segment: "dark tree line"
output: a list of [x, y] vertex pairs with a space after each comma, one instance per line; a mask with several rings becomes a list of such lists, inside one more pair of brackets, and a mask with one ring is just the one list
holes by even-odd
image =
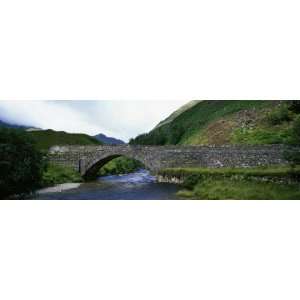
[[171, 125], [173, 126], [167, 127], [158, 128], [148, 133], [142, 134], [133, 139], [131, 139], [129, 143], [131, 144], [140, 145], [157, 145], [178, 144], [183, 136], [185, 131], [184, 128], [176, 124]]
[[36, 188], [39, 186], [42, 179], [42, 174], [45, 167], [45, 161], [41, 152], [36, 149], [34, 142], [25, 132], [19, 129], [4, 128], [0, 128], [0, 198], [3, 199], [11, 197], [22, 197], [26, 194], [30, 194]]
[[290, 110], [296, 113], [300, 113], [300, 100], [293, 100], [292, 99], [291, 104], [289, 108]]

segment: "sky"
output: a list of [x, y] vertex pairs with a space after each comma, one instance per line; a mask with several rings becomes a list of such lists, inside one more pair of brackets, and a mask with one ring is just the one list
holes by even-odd
[[91, 135], [95, 135], [100, 133], [127, 141], [131, 138], [151, 130], [160, 122], [181, 106], [188, 102], [188, 101], [109, 101], [28, 101], [23, 100], [21, 101], [0, 101], [0, 120], [14, 124], [37, 127], [44, 129], [50, 129], [75, 133], [85, 133]]

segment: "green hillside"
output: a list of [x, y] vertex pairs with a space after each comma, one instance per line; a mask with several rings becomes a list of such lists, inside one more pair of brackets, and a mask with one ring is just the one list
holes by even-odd
[[186, 104], [182, 106], [171, 114], [171, 115], [164, 120], [159, 123], [155, 128], [161, 127], [162, 126], [171, 122], [181, 114], [187, 110], [188, 110], [199, 103], [201, 101], [197, 100], [194, 100], [190, 101]]
[[141, 135], [130, 141], [131, 144], [148, 144], [153, 145], [176, 144], [198, 145], [203, 144], [212, 144], [216, 145], [227, 144], [260, 144], [287, 143], [294, 142], [297, 137], [297, 125], [299, 122], [299, 105], [298, 101], [273, 101], [253, 100], [247, 101], [235, 100], [207, 100], [205, 101], [200, 101], [184, 111], [167, 123], [162, 121], [161, 126], [154, 128], [151, 132]]
[[36, 131], [25, 132], [33, 138], [36, 143], [37, 147], [41, 150], [48, 150], [51, 146], [58, 145], [98, 145], [103, 143], [90, 136], [85, 134], [79, 134], [67, 133], [63, 131], [45, 130]]

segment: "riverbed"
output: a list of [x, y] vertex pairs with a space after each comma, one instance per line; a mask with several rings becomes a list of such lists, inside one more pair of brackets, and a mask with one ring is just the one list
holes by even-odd
[[176, 192], [181, 188], [177, 185], [172, 183], [161, 183], [157, 182], [156, 178], [150, 174], [147, 170], [142, 169], [130, 174], [105, 176], [97, 178], [97, 180], [83, 183], [67, 190], [62, 189], [58, 192], [55, 188], [52, 193], [50, 188], [47, 193], [47, 191], [37, 195], [37, 199], [45, 199], [72, 200], [70, 199], [79, 200], [105, 200], [157, 200], [180, 199], [176, 196]]

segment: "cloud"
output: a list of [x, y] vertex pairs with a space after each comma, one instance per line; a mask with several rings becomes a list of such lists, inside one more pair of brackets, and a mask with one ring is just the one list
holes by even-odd
[[45, 129], [63, 130], [69, 132], [79, 132], [93, 135], [101, 133], [128, 141], [132, 137], [150, 130], [180, 106], [188, 101], [0, 101], [0, 119], [7, 122], [24, 125], [38, 127]]

